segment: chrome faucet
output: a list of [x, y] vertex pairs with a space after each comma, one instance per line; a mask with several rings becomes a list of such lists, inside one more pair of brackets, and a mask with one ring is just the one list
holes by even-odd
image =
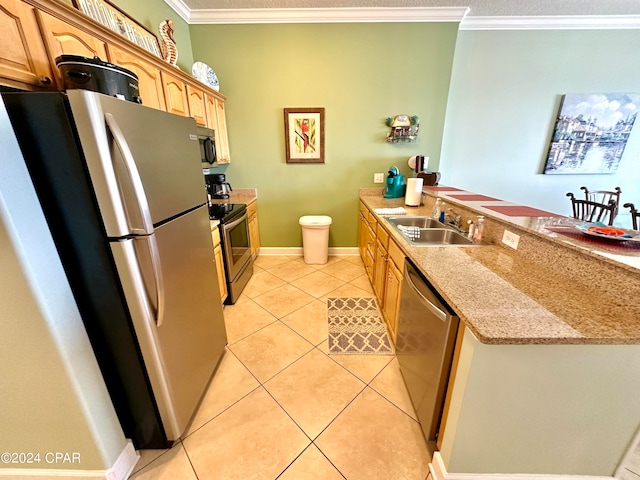
[[453, 208], [449, 208], [448, 207], [447, 212], [444, 216], [449, 218], [448, 224], [452, 226], [458, 231], [462, 233], [465, 233], [460, 224], [461, 222], [461, 215], [457, 212], [452, 209]]

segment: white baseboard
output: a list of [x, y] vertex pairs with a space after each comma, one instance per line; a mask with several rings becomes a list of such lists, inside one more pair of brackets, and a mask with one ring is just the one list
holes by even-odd
[[41, 480], [44, 478], [52, 478], [56, 480], [125, 480], [128, 478], [139, 459], [139, 455], [133, 446], [132, 442], [128, 440], [127, 444], [113, 465], [108, 470], [83, 470], [61, 469], [0, 469], [0, 477], [7, 477], [11, 479], [28, 480]]
[[513, 474], [457, 473], [448, 473], [443, 462], [440, 452], [435, 451], [431, 462], [428, 467], [433, 480], [615, 480], [615, 477], [607, 476], [570, 475], [550, 474]]
[[[303, 247], [260, 247], [259, 256], [303, 256]], [[359, 251], [357, 247], [329, 247], [328, 252], [329, 256], [355, 256], [359, 255]]]
[[106, 480], [126, 480], [132, 472], [140, 458], [140, 454], [135, 449], [131, 440], [127, 440], [127, 444], [112, 467], [107, 470], [106, 475]]

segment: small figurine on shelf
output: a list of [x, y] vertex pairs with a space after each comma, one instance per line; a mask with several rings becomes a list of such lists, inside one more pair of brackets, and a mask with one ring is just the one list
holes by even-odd
[[174, 29], [172, 20], [168, 19], [161, 22], [159, 26], [159, 30], [162, 41], [160, 43], [162, 58], [170, 64], [176, 66], [178, 57], [178, 52], [175, 41], [173, 37]]
[[415, 115], [414, 116], [404, 115], [396, 115], [394, 118], [388, 117], [385, 122], [391, 129], [387, 136], [387, 142], [414, 142], [417, 138], [419, 126], [419, 117]]

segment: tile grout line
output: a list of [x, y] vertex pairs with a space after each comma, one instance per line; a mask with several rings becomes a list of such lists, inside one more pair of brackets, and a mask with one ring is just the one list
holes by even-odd
[[[259, 383], [256, 387], [212, 418], [193, 432], [187, 436], [190, 436], [211, 421], [261, 387], [280, 408], [285, 415], [287, 415], [309, 440], [309, 443], [283, 471], [278, 475], [277, 479], [308, 449], [310, 445], [314, 445], [343, 478], [346, 478], [320, 448], [315, 444], [315, 440], [319, 438], [326, 430], [368, 387], [398, 408], [395, 404], [382, 395], [370, 385], [389, 364], [392, 360], [392, 357], [369, 382], [365, 382], [347, 368], [335, 360], [328, 354], [324, 352], [319, 348], [323, 343], [328, 341], [328, 336], [316, 344], [309, 340], [292, 326], [283, 321], [284, 318], [308, 306], [316, 300], [323, 302], [326, 308], [326, 297], [340, 286], [325, 294], [318, 297], [312, 295], [298, 287], [291, 282], [277, 277], [285, 282], [284, 284], [267, 291], [263, 292], [256, 297], [284, 286], [289, 285], [304, 293], [313, 297], [312, 301], [308, 302], [283, 316], [279, 318], [264, 307], [256, 302], [253, 297], [248, 297], [246, 301], [250, 301], [257, 306], [273, 317], [273, 321], [248, 335], [227, 345], [227, 349], [235, 358], [252, 376]], [[326, 357], [330, 359], [363, 384], [362, 388], [333, 418], [318, 434], [311, 438], [291, 416], [270, 392], [265, 385], [265, 384], [278, 375], [313, 351], [315, 348]], [[291, 331], [306, 341], [312, 348], [294, 361], [284, 367], [264, 381], [259, 380], [255, 375], [240, 359], [231, 348], [232, 345], [262, 330], [268, 326], [272, 326], [277, 321], [286, 327]], [[322, 272], [342, 282], [342, 286], [349, 284], [366, 274], [366, 272], [348, 281], [347, 281], [328, 273]], [[183, 443], [182, 447], [187, 455], [194, 473], [197, 479], [197, 474]], [[273, 275], [278, 276], [265, 269], [264, 271]], [[312, 272], [306, 275], [310, 275], [316, 272]], [[325, 297], [324, 302], [321, 297]]]

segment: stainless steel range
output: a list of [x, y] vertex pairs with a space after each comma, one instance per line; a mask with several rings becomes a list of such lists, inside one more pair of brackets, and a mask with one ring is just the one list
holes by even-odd
[[220, 221], [220, 233], [228, 291], [228, 296], [225, 303], [234, 305], [253, 273], [253, 267], [246, 204], [211, 204], [209, 208], [210, 218]]

